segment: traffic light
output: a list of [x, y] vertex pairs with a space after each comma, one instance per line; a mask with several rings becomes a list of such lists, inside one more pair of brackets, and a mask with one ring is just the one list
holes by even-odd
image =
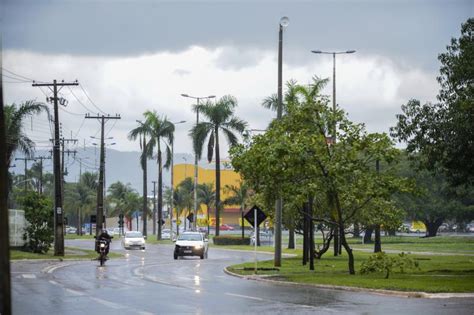
[[119, 218], [118, 223], [120, 228], [122, 228], [124, 223], [124, 219], [123, 221], [124, 216], [123, 214], [119, 214]]

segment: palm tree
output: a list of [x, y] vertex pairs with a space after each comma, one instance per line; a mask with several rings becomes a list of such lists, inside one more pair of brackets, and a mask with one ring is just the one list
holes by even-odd
[[226, 185], [224, 189], [233, 195], [224, 200], [224, 204], [231, 205], [240, 205], [242, 230], [242, 238], [244, 238], [244, 211], [247, 207], [247, 202], [250, 194], [250, 190], [246, 183], [241, 181], [239, 186], [231, 185]]
[[207, 209], [207, 233], [209, 236], [210, 230], [210, 210], [213, 205], [214, 207], [215, 201], [215, 192], [213, 183], [204, 183], [198, 185], [198, 195], [199, 203], [201, 204], [205, 204]]
[[[153, 150], [156, 146], [157, 150], [158, 178], [158, 220], [160, 223], [162, 218], [163, 198], [162, 181], [163, 165], [167, 170], [171, 164], [171, 150], [169, 144], [173, 142], [173, 134], [176, 127], [165, 117], [160, 117], [156, 111], [147, 111], [143, 114], [146, 119], [145, 124], [149, 130], [149, 134], [151, 137], [149, 144]], [[162, 162], [162, 144], [164, 144], [166, 152], [166, 161], [164, 166]], [[161, 224], [158, 224], [157, 240], [161, 240]]]
[[150, 135], [151, 131], [150, 127], [146, 123], [142, 123], [138, 121], [140, 125], [130, 131], [128, 137], [131, 140], [135, 140], [139, 137], [140, 147], [142, 151], [140, 158], [140, 162], [143, 173], [143, 191], [142, 208], [143, 230], [143, 235], [146, 236], [147, 234], [147, 215], [148, 211], [147, 192], [147, 158], [151, 158], [152, 154], [152, 147], [150, 143], [151, 142], [147, 142], [146, 137]]
[[[183, 221], [185, 222], [185, 230], [186, 228], [186, 220], [187, 214], [189, 214], [192, 208], [193, 204], [193, 195], [194, 187], [192, 179], [188, 177], [179, 184], [174, 191], [174, 196], [173, 196], [177, 214], [177, 221], [183, 213], [184, 215]], [[179, 234], [179, 225], [177, 225], [177, 234]]]
[[39, 114], [44, 111], [49, 115], [49, 111], [46, 105], [33, 101], [26, 101], [18, 106], [15, 104], [4, 106], [6, 137], [6, 158], [7, 166], [10, 165], [14, 152], [18, 150], [22, 152], [26, 157], [31, 157], [34, 151], [34, 142], [28, 137], [24, 131], [24, 120], [32, 115]]
[[131, 222], [133, 218], [133, 214], [137, 208], [139, 208], [143, 200], [142, 199], [137, 192], [133, 189], [129, 183], [125, 184], [119, 181], [109, 186], [108, 192], [110, 200], [113, 204], [111, 215], [117, 215], [122, 214], [126, 217], [128, 227], [130, 230], [132, 229]]
[[215, 148], [216, 190], [216, 196], [215, 200], [216, 210], [216, 237], [219, 233], [220, 215], [219, 213], [221, 205], [220, 198], [220, 161], [219, 138], [219, 131], [223, 132], [231, 146], [237, 144], [237, 138], [233, 131], [235, 131], [242, 135], [247, 125], [245, 121], [241, 120], [234, 116], [234, 110], [237, 105], [237, 99], [229, 95], [221, 98], [214, 103], [210, 101], [204, 104], [195, 105], [194, 110], [197, 112], [201, 112], [208, 121], [200, 122], [190, 130], [190, 134], [193, 139], [193, 144], [195, 153], [200, 160], [202, 154], [202, 150], [207, 137], [209, 138], [208, 143], [207, 157], [209, 162], [211, 162]]

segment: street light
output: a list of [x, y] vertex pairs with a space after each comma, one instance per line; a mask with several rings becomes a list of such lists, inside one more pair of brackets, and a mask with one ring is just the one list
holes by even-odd
[[[174, 201], [174, 181], [173, 177], [174, 171], [174, 138], [173, 136], [173, 140], [171, 143], [171, 195], [170, 214], [170, 237], [172, 237], [172, 221], [173, 217]], [[187, 122], [183, 120], [178, 122], [173, 123], [173, 125], [181, 124]]]
[[[334, 51], [330, 52], [330, 51], [313, 50], [310, 52], [317, 54], [329, 54], [333, 55], [333, 111], [335, 114], [336, 108], [336, 55], [341, 54], [351, 54], [356, 52], [355, 50], [339, 51]], [[335, 126], [334, 124], [332, 134], [333, 132], [332, 138], [333, 136], [333, 144], [336, 140], [336, 124]]]
[[[199, 153], [195, 152], [195, 162], [194, 169], [195, 167], [194, 178], [194, 214], [193, 212], [194, 219], [194, 223], [193, 221], [194, 228], [196, 228], [197, 208], [198, 210], [197, 198], [197, 194], [198, 172], [198, 154]], [[191, 96], [187, 94], [181, 94], [181, 96], [188, 98], [196, 99], [197, 100], [197, 104], [199, 107], [199, 101], [202, 99], [210, 99], [215, 98], [215, 95], [213, 95], [202, 97]], [[197, 108], [196, 113], [196, 126], [198, 125], [199, 121], [199, 111]]]
[[[279, 37], [278, 60], [278, 100], [277, 115], [277, 119], [282, 119], [282, 65], [283, 43], [283, 31], [289, 24], [289, 18], [285, 16], [280, 19], [279, 26]], [[275, 240], [274, 263], [274, 267], [281, 267], [282, 242], [281, 238], [282, 238], [281, 224], [282, 218], [282, 198], [278, 197], [276, 202], [275, 221]]]

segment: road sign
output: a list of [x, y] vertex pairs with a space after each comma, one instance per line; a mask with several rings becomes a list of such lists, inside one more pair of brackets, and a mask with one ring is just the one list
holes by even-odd
[[[91, 215], [90, 218], [90, 223], [97, 223], [97, 219], [96, 215]], [[103, 221], [101, 222], [105, 222], [105, 215], [103, 217]]]
[[159, 225], [164, 225], [165, 223], [166, 222], [162, 219], [160, 220], [157, 221], [157, 223], [161, 224]]
[[195, 214], [191, 213], [187, 216], [187, 219], [190, 220], [188, 221], [192, 223], [194, 220], [194, 215]]
[[255, 227], [254, 222], [255, 220], [254, 215], [255, 209], [257, 213], [257, 226], [259, 226], [267, 217], [265, 213], [257, 206], [255, 204], [244, 216], [244, 218], [254, 227]]

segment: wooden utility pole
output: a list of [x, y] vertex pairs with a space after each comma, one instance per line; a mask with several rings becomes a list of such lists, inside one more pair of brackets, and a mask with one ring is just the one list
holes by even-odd
[[108, 115], [106, 116], [104, 115], [90, 116], [90, 114], [86, 114], [85, 119], [99, 119], [101, 122], [101, 139], [100, 156], [99, 175], [99, 179], [97, 197], [96, 220], [96, 236], [100, 235], [104, 224], [103, 220], [104, 210], [104, 182], [105, 160], [105, 152], [104, 133], [104, 129], [106, 120], [113, 119], [121, 119], [120, 115], [112, 116]]
[[78, 82], [67, 83], [54, 80], [53, 83], [33, 83], [33, 86], [41, 87], [42, 86], [50, 88], [52, 91], [54, 96], [47, 99], [53, 102], [54, 106], [54, 125], [55, 129], [53, 151], [54, 184], [55, 186], [54, 217], [54, 256], [64, 256], [64, 225], [61, 182], [60, 152], [59, 122], [58, 97], [58, 93], [61, 88], [65, 86], [77, 86]]
[[[6, 156], [6, 132], [3, 97], [3, 84], [1, 78], [0, 80], [0, 314], [10, 315], [12, 313], [11, 302], [11, 289], [10, 266], [9, 228], [9, 213], [7, 205], [7, 198], [8, 190], [7, 186], [8, 180], [8, 168]], [[0, 79], [2, 76], [2, 59], [0, 56]], [[2, 50], [0, 40], [0, 54]]]

